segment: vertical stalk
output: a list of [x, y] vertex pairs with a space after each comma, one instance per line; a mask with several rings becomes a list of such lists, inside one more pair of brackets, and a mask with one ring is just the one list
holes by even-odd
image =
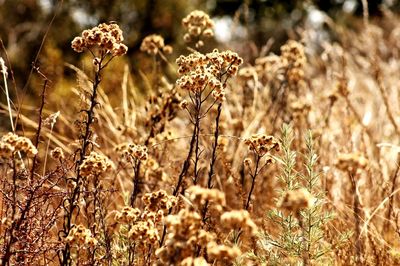
[[[216, 127], [214, 133], [214, 142], [212, 148], [212, 153], [208, 175], [207, 188], [210, 189], [213, 187], [213, 182], [212, 184], [214, 173], [214, 168], [217, 157], [217, 151], [219, 136], [219, 126], [220, 118], [222, 111], [222, 103], [219, 103], [217, 111], [217, 117], [216, 115], [215, 125]], [[209, 203], [207, 200], [202, 211], [202, 220], [204, 224], [206, 217], [208, 209]]]
[[249, 206], [250, 206], [251, 196], [253, 192], [255, 185], [256, 178], [258, 174], [259, 163], [260, 163], [261, 158], [262, 157], [257, 154], [256, 155], [256, 164], [255, 166], [254, 173], [250, 174], [251, 178], [252, 178], [252, 182], [251, 186], [247, 199], [245, 206], [245, 210], [248, 210]]
[[361, 215], [361, 211], [359, 198], [357, 192], [357, 186], [355, 178], [355, 173], [350, 173], [349, 171], [349, 177], [351, 182], [353, 197], [353, 209], [355, 225], [355, 235], [356, 239], [355, 244], [355, 261], [356, 265], [360, 265], [361, 261], [361, 257], [363, 252], [362, 248], [361, 237], [360, 229], [361, 221], [360, 219]]
[[[98, 67], [95, 72], [95, 78], [93, 82], [92, 93], [90, 99], [90, 105], [89, 109], [83, 111], [87, 114], [87, 119], [85, 122], [85, 126], [84, 133], [81, 137], [82, 142], [82, 146], [79, 152], [79, 159], [75, 162], [76, 177], [74, 181], [76, 185], [68, 199], [65, 199], [63, 204], [65, 209], [64, 222], [63, 229], [64, 237], [68, 236], [68, 235], [72, 228], [73, 213], [77, 207], [76, 202], [79, 199], [81, 186], [80, 188], [81, 177], [79, 165], [80, 166], [84, 160], [89, 148], [91, 141], [90, 139], [92, 134], [91, 127], [94, 121], [94, 109], [98, 103], [96, 100], [98, 87], [101, 81], [101, 75], [103, 57], [100, 61]], [[61, 252], [62, 256], [60, 259], [60, 263], [64, 266], [71, 265], [70, 256], [70, 247], [68, 243], [66, 243], [65, 246]]]

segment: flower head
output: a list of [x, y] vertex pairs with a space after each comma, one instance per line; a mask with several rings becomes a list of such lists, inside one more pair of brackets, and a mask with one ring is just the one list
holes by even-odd
[[122, 43], [124, 39], [123, 38], [122, 31], [117, 24], [113, 23], [109, 24], [103, 23], [91, 29], [84, 30], [80, 36], [74, 38], [71, 44], [72, 48], [77, 52], [82, 52], [86, 49], [92, 50], [96, 49], [100, 50], [101, 54], [110, 54], [113, 56], [120, 56], [126, 53], [128, 49], [126, 45]]

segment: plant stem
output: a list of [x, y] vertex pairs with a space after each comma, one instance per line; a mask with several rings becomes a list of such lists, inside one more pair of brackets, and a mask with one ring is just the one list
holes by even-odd
[[[216, 127], [214, 133], [214, 141], [212, 149], [212, 154], [210, 162], [209, 172], [208, 175], [207, 188], [210, 189], [213, 187], [212, 181], [214, 174], [214, 168], [217, 157], [217, 151], [219, 135], [219, 128], [220, 116], [222, 112], [222, 103], [219, 103], [217, 111], [217, 114], [215, 122]], [[202, 214], [202, 220], [204, 224], [206, 217], [206, 216], [208, 209], [209, 203], [207, 200], [203, 207]]]
[[[76, 185], [71, 194], [69, 198], [64, 200], [64, 205], [65, 212], [63, 229], [64, 237], [68, 236], [69, 233], [73, 226], [72, 221], [73, 217], [73, 213], [77, 207], [76, 202], [79, 198], [80, 194], [81, 182], [80, 166], [84, 160], [90, 145], [91, 141], [90, 139], [92, 134], [91, 128], [90, 128], [94, 121], [94, 109], [98, 103], [96, 100], [98, 87], [101, 81], [101, 72], [102, 68], [101, 66], [102, 60], [101, 60], [98, 67], [95, 72], [95, 78], [93, 82], [92, 93], [90, 99], [90, 106], [88, 110], [85, 110], [87, 117], [85, 124], [84, 134], [81, 136], [82, 144], [79, 155], [79, 159], [75, 162], [76, 177], [74, 181]], [[62, 252], [62, 257], [60, 263], [64, 266], [71, 265], [70, 256], [70, 247], [68, 243], [66, 243], [64, 249], [60, 252]], [[65, 206], [67, 202], [68, 206]]]
[[247, 199], [245, 206], [245, 210], [248, 210], [249, 206], [250, 206], [251, 196], [253, 192], [255, 185], [256, 178], [258, 174], [259, 163], [260, 163], [261, 158], [262, 157], [257, 154], [256, 155], [256, 163], [255, 167], [254, 172], [255, 173], [251, 174], [250, 175], [252, 179], [252, 183], [251, 186]]

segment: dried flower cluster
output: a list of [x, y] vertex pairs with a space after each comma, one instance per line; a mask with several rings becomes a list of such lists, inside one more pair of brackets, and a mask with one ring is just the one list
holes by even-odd
[[109, 170], [113, 167], [113, 163], [105, 156], [96, 152], [91, 152], [83, 161], [79, 168], [80, 172], [83, 177], [92, 177], [99, 176], [103, 173]]
[[234, 228], [240, 228], [244, 230], [249, 231], [251, 235], [255, 235], [257, 232], [257, 227], [256, 225], [251, 218], [249, 212], [246, 210], [234, 210], [232, 211], [226, 212], [221, 215], [221, 223], [227, 227]]
[[143, 247], [149, 244], [153, 245], [157, 243], [160, 238], [157, 226], [162, 220], [164, 216], [162, 211], [160, 210], [154, 212], [146, 210], [141, 211], [137, 208], [126, 206], [120, 211], [116, 213], [115, 220], [122, 226], [126, 225], [129, 231], [127, 233], [128, 238], [134, 241], [139, 246]]
[[128, 49], [126, 45], [122, 43], [124, 39], [123, 38], [122, 31], [117, 24], [110, 24], [102, 23], [97, 26], [87, 30], [83, 31], [80, 37], [75, 37], [72, 43], [72, 48], [77, 52], [83, 52], [84, 49], [93, 50], [98, 48], [102, 56], [109, 54], [113, 56], [120, 56], [126, 54]]
[[314, 205], [315, 199], [312, 195], [307, 189], [303, 188], [299, 188], [299, 189], [292, 190], [288, 190], [283, 196], [280, 203], [279, 202], [279, 207], [280, 207], [290, 212], [297, 214], [298, 212], [308, 208], [310, 208]]
[[[154, 213], [152, 213], [151, 212], [151, 216], [154, 216], [154, 220], [150, 219], [150, 217], [146, 217], [139, 221], [137, 221], [132, 225], [130, 230], [128, 234], [128, 237], [134, 241], [136, 241], [138, 245], [145, 246], [149, 244], [152, 245], [156, 245], [160, 239], [160, 237], [156, 225]], [[146, 214], [150, 214], [150, 213], [146, 213]], [[144, 216], [146, 215], [141, 215]]]
[[81, 247], [83, 247], [86, 245], [90, 247], [92, 247], [96, 246], [98, 242], [92, 235], [90, 230], [86, 228], [82, 225], [75, 225], [71, 230], [65, 240], [65, 241], [71, 245], [77, 245]]
[[353, 173], [354, 173], [359, 169], [363, 169], [367, 167], [368, 165], [368, 161], [365, 157], [358, 153], [339, 153], [336, 161], [335, 164], [337, 168], [343, 171], [347, 171]]
[[259, 73], [277, 73], [279, 69], [283, 68], [283, 63], [281, 57], [275, 54], [270, 54], [270, 55], [258, 58], [255, 61], [255, 68], [258, 74]]
[[186, 43], [191, 43], [189, 42], [195, 41], [196, 48], [202, 47], [205, 43], [201, 40], [201, 36], [209, 38], [214, 36], [213, 28], [215, 23], [210, 19], [209, 15], [204, 12], [199, 10], [193, 11], [186, 17], [182, 20], [182, 24], [187, 31], [183, 38]]
[[15, 152], [21, 152], [25, 153], [28, 157], [32, 157], [36, 155], [38, 152], [36, 148], [28, 138], [19, 136], [13, 133], [9, 132], [0, 139], [0, 157], [7, 158], [8, 158], [12, 157]]
[[223, 101], [225, 98], [225, 90], [226, 84], [222, 80], [222, 76], [226, 74], [228, 77], [236, 75], [240, 66], [243, 62], [243, 59], [238, 56], [238, 54], [228, 50], [229, 51], [219, 52], [216, 48], [214, 51], [205, 55], [198, 52], [193, 53], [187, 56], [180, 56], [176, 61], [179, 67], [178, 72], [181, 76], [176, 83], [182, 89], [195, 93], [201, 93], [207, 86], [213, 90], [213, 97], [218, 101]]
[[116, 221], [123, 224], [129, 224], [137, 220], [140, 216], [141, 212], [138, 208], [134, 208], [127, 206], [125, 206], [121, 211], [117, 212], [117, 213], [115, 217]]
[[265, 155], [271, 151], [276, 150], [274, 151], [279, 151], [280, 149], [279, 141], [274, 137], [263, 134], [256, 134], [258, 135], [253, 135], [249, 138], [245, 140], [245, 144], [248, 146], [249, 150], [254, 152], [259, 156], [261, 157]]
[[297, 85], [300, 81], [304, 80], [304, 68], [307, 62], [305, 54], [304, 47], [301, 43], [293, 40], [289, 40], [286, 44], [281, 47], [281, 58], [283, 62], [286, 67], [287, 75], [286, 73], [289, 84]]
[[229, 261], [233, 261], [242, 254], [241, 250], [236, 246], [234, 246], [220, 245], [213, 241], [207, 244], [207, 253], [210, 258], [213, 259]]
[[148, 150], [146, 146], [133, 144], [134, 143], [123, 143], [115, 148], [115, 150], [121, 154], [127, 161], [132, 163], [136, 161], [146, 161], [148, 158]]
[[146, 36], [143, 40], [141, 44], [140, 51], [145, 52], [150, 55], [156, 55], [161, 51], [166, 54], [171, 54], [173, 50], [171, 46], [169, 45], [165, 45], [164, 40], [162, 36], [155, 34], [151, 34], [153, 35]]
[[201, 218], [198, 213], [185, 209], [181, 209], [177, 215], [168, 215], [165, 222], [168, 230], [166, 237], [165, 245], [157, 250], [156, 253], [157, 257], [164, 263], [171, 263], [168, 265], [175, 265], [179, 262], [193, 255], [197, 245], [204, 246], [215, 237], [211, 234], [201, 229]]
[[196, 185], [197, 186], [192, 186], [187, 189], [187, 191], [190, 195], [189, 199], [195, 204], [200, 207], [201, 206], [203, 206], [206, 202], [210, 202], [214, 203], [214, 208], [215, 208], [219, 211], [221, 211], [224, 206], [226, 205], [225, 194], [221, 191], [217, 189], [209, 189]]
[[150, 193], [146, 193], [142, 198], [142, 200], [145, 205], [146, 210], [154, 212], [158, 210], [161, 210], [165, 212], [176, 205], [177, 203], [177, 198], [173, 196], [166, 194], [168, 193], [164, 190], [161, 190]]

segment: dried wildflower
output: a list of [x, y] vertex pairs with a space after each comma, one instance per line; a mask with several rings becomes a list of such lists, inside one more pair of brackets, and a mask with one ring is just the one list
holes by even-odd
[[142, 245], [146, 245], [148, 244], [153, 245], [157, 244], [160, 238], [157, 228], [155, 226], [154, 222], [150, 220], [143, 220], [137, 222], [133, 224], [128, 234], [128, 237], [135, 241], [137, 241], [138, 244]]
[[228, 227], [235, 228], [240, 228], [246, 230], [247, 230], [253, 235], [255, 235], [257, 231], [257, 227], [256, 225], [251, 218], [249, 212], [246, 210], [234, 210], [232, 211], [226, 212], [221, 215], [221, 223]]
[[64, 153], [63, 151], [60, 147], [56, 147], [56, 148], [52, 150], [50, 154], [52, 158], [56, 160], [60, 160], [64, 159], [65, 155], [64, 157]]
[[98, 176], [102, 174], [104, 172], [110, 170], [113, 166], [112, 162], [105, 156], [101, 154], [95, 152], [91, 152], [90, 155], [85, 158], [80, 166], [79, 165], [80, 172], [83, 177], [87, 177]]
[[139, 209], [127, 206], [117, 213], [115, 217], [116, 221], [120, 223], [128, 224], [135, 221], [139, 218], [140, 214], [141, 213]]
[[194, 93], [198, 93], [204, 90], [207, 86], [213, 90], [212, 94], [215, 99], [220, 102], [225, 99], [225, 91], [226, 83], [221, 81], [222, 74], [223, 75], [233, 76], [237, 74], [239, 67], [243, 62], [243, 59], [239, 57], [236, 53], [229, 51], [219, 52], [216, 48], [214, 51], [205, 55], [198, 52], [195, 52], [187, 56], [180, 56], [176, 61], [179, 67], [178, 70], [178, 74], [182, 76], [177, 80], [176, 84], [181, 88]]
[[125, 143], [116, 147], [115, 150], [124, 156], [124, 157], [128, 162], [141, 161], [146, 161], [148, 158], [148, 151], [146, 146], [138, 145], [131, 143]]
[[154, 192], [150, 193], [146, 193], [142, 198], [142, 200], [146, 206], [146, 210], [153, 211], [153, 212], [159, 210], [166, 211], [173, 207], [177, 204], [177, 198], [173, 196], [168, 195], [166, 191], [162, 190], [161, 190]]
[[[199, 10], [193, 11], [182, 20], [182, 26], [188, 31], [184, 36], [184, 41], [188, 43], [193, 40], [199, 40], [201, 36], [209, 38], [214, 35], [213, 30], [214, 22], [210, 19], [209, 15], [204, 12]], [[196, 46], [200, 46], [197, 41]]]
[[157, 224], [161, 222], [164, 216], [163, 212], [160, 210], [156, 212], [148, 211], [149, 210], [140, 211], [139, 209], [126, 206], [120, 211], [115, 215], [115, 220], [122, 225], [129, 225], [127, 228], [129, 229], [128, 236], [131, 240], [135, 241], [136, 245], [143, 247], [149, 245], [155, 245], [160, 239], [159, 233], [157, 228]]
[[156, 256], [164, 263], [175, 262], [184, 260], [186, 258], [191, 257], [194, 253], [198, 244], [205, 241], [210, 240], [211, 235], [204, 233], [204, 230], [201, 230], [201, 217], [198, 213], [185, 209], [181, 209], [177, 215], [168, 215], [165, 220], [165, 223], [169, 232], [166, 236], [165, 245], [156, 251]]
[[286, 44], [281, 47], [281, 57], [287, 69], [287, 77], [290, 84], [297, 84], [304, 79], [304, 68], [307, 62], [305, 54], [304, 47], [301, 43], [293, 40], [289, 40]]
[[354, 173], [355, 172], [359, 169], [362, 169], [367, 167], [368, 165], [368, 161], [365, 157], [358, 153], [339, 153], [335, 163], [336, 167], [343, 171], [346, 171]]
[[315, 199], [313, 196], [307, 189], [303, 188], [298, 188], [300, 189], [291, 190], [287, 191], [283, 196], [280, 203], [278, 205], [282, 208], [286, 210], [297, 214], [300, 211], [305, 209], [310, 208], [314, 205]]
[[155, 55], [159, 53], [161, 51], [165, 53], [166, 54], [171, 54], [172, 52], [172, 47], [168, 45], [166, 46], [164, 42], [164, 40], [162, 36], [155, 34], [151, 34], [153, 35], [146, 36], [143, 40], [140, 49], [143, 52], [145, 52], [150, 55]]
[[190, 195], [190, 200], [198, 206], [202, 206], [207, 202], [213, 202], [215, 207], [218, 211], [221, 211], [223, 206], [227, 205], [226, 204], [225, 198], [225, 194], [221, 191], [217, 189], [212, 189], [202, 188], [201, 186], [195, 185], [197, 186], [192, 186], [187, 189], [187, 191]]
[[123, 39], [122, 31], [117, 24], [113, 23], [109, 24], [103, 23], [97, 26], [87, 30], [83, 31], [80, 37], [75, 37], [73, 41], [71, 47], [77, 52], [83, 52], [84, 49], [95, 50], [93, 49], [98, 49], [102, 55], [109, 54], [113, 56], [120, 56], [126, 54], [128, 49], [126, 45], [122, 43]]
[[258, 135], [253, 135], [249, 138], [245, 140], [245, 144], [248, 145], [249, 150], [254, 152], [259, 156], [263, 156], [273, 150], [278, 151], [280, 150], [280, 146], [278, 140], [272, 136], [270, 136], [263, 134], [256, 134]]
[[0, 155], [3, 157], [10, 157], [13, 152], [24, 152], [27, 156], [31, 157], [35, 156], [38, 152], [36, 148], [28, 138], [19, 136], [13, 133], [9, 132], [0, 139]]
[[211, 242], [207, 244], [207, 252], [208, 256], [212, 259], [223, 260], [232, 261], [234, 260], [242, 254], [241, 250], [236, 246], [232, 246], [232, 247], [225, 245], [219, 245], [215, 242]]
[[87, 245], [91, 247], [93, 247], [98, 244], [97, 243], [98, 241], [91, 235], [91, 231], [83, 226], [84, 225], [77, 225], [72, 228], [69, 233], [65, 240], [65, 241], [71, 245], [77, 244], [75, 245], [82, 246]]
[[293, 67], [303, 67], [306, 63], [307, 62], [305, 54], [304, 47], [301, 43], [298, 42], [293, 40], [289, 40], [286, 44], [281, 47], [281, 58], [285, 60], [287, 64]]

